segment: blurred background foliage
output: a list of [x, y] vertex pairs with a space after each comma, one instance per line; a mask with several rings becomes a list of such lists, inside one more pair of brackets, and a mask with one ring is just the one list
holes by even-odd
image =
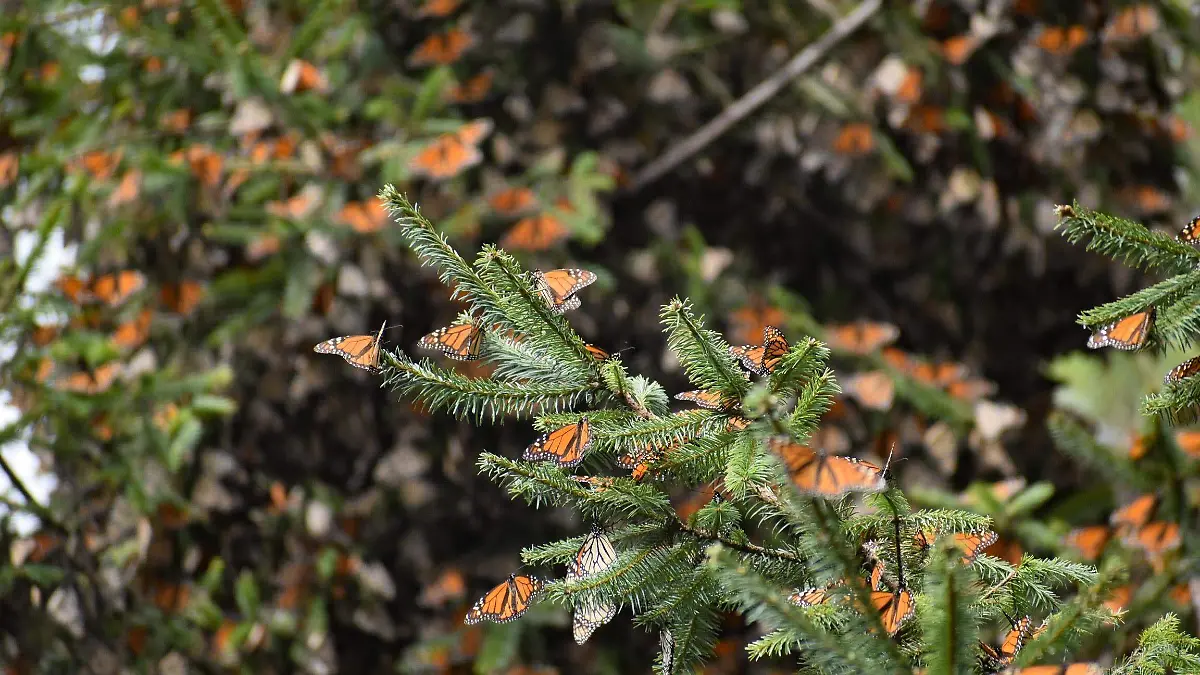
[[[1076, 313], [1142, 285], [1145, 279], [1059, 239], [1052, 205], [1072, 200], [1176, 232], [1196, 201], [1197, 19], [1191, 4], [944, 0], [890, 3], [752, 114], [655, 181], [643, 169], [827, 32], [854, 3], [714, 0], [120, 0], [76, 2], [0, 0], [0, 300], [5, 473], [36, 463], [6, 495], [0, 659], [11, 672], [220, 672], [647, 673], [657, 640], [618, 619], [582, 648], [570, 643], [565, 613], [547, 610], [511, 626], [463, 627], [460, 618], [477, 594], [510, 571], [521, 547], [581, 530], [566, 514], [523, 508], [474, 474], [478, 451], [519, 452], [532, 431], [519, 423], [475, 429], [397, 403], [338, 360], [311, 354], [315, 342], [388, 324], [384, 341], [406, 348], [461, 310], [402, 247], [374, 195], [393, 182], [465, 251], [495, 240], [538, 267], [585, 266], [601, 276], [575, 324], [586, 338], [668, 384], [685, 382], [658, 336], [658, 307], [680, 292], [739, 342], [758, 342], [767, 323], [829, 340], [845, 395], [819, 432], [825, 448], [880, 459], [898, 442], [897, 474], [921, 506], [953, 502], [992, 516], [1002, 537], [988, 552], [1015, 561], [1022, 551], [1064, 553], [1067, 534], [1159, 485], [1146, 483], [1200, 452], [1200, 442], [1137, 414], [1138, 402], [1182, 356], [1085, 355]], [[1104, 564], [1135, 566], [1119, 641], [1097, 634], [1094, 657], [1113, 658], [1166, 609], [1189, 612], [1187, 565], [1131, 547], [1111, 546]], [[756, 636], [732, 615], [709, 672], [770, 672], [787, 664], [747, 665], [742, 645]], [[1104, 451], [1131, 469], [1087, 472]], [[1128, 454], [1140, 444], [1153, 450], [1146, 465]], [[1195, 520], [1178, 506], [1186, 539]]]

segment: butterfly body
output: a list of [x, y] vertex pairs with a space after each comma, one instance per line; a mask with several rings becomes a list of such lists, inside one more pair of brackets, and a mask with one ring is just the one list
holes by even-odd
[[353, 335], [336, 337], [317, 344], [314, 348], [314, 352], [334, 354], [341, 356], [354, 367], [373, 372], [379, 372], [379, 364], [380, 342], [386, 326], [386, 321], [376, 335]]
[[746, 369], [762, 377], [769, 376], [780, 360], [789, 350], [790, 346], [780, 330], [773, 326], [767, 326], [763, 332], [763, 345], [747, 345], [730, 347], [730, 353], [741, 362]]
[[463, 623], [472, 625], [485, 620], [497, 623], [505, 623], [517, 619], [527, 611], [536, 595], [544, 588], [545, 581], [531, 575], [518, 575], [514, 574], [481, 597], [467, 613]]

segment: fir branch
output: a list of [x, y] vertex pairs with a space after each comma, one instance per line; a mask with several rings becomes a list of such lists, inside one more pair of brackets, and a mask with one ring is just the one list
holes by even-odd
[[1160, 269], [1170, 274], [1177, 274], [1196, 268], [1200, 263], [1200, 251], [1169, 236], [1151, 231], [1138, 223], [1094, 211], [1075, 202], [1070, 206], [1058, 205], [1055, 210], [1060, 220], [1056, 226], [1071, 243], [1086, 241], [1086, 250], [1095, 251], [1113, 258], [1124, 260], [1127, 264], [1147, 270]]
[[656, 416], [649, 410], [644, 402], [638, 398], [635, 385], [630, 380], [624, 365], [619, 360], [610, 360], [601, 365], [601, 371], [603, 380], [609, 391], [623, 400], [636, 415], [644, 419], [652, 419]]
[[506, 380], [525, 380], [531, 382], [560, 385], [564, 383], [581, 384], [589, 381], [592, 374], [588, 368], [582, 367], [573, 360], [565, 363], [554, 359], [547, 354], [538, 350], [530, 342], [514, 340], [491, 331], [486, 331], [484, 337], [483, 354], [491, 364], [495, 365], [493, 379]]
[[532, 506], [571, 506], [579, 510], [584, 518], [599, 522], [608, 522], [615, 519], [628, 519], [635, 516], [659, 522], [675, 520], [675, 512], [666, 494], [648, 484], [635, 482], [626, 478], [615, 478], [603, 488], [591, 489], [568, 476], [560, 469], [548, 463], [530, 463], [512, 460], [488, 452], [480, 453], [477, 463], [481, 471], [506, 487], [509, 495], [522, 498]]
[[827, 369], [808, 380], [801, 388], [794, 408], [786, 423], [786, 432], [798, 443], [805, 443], [818, 428], [821, 419], [832, 406], [834, 399], [842, 392], [832, 371]]
[[967, 570], [955, 560], [962, 554], [955, 547], [942, 544], [936, 547], [924, 571], [924, 593], [929, 601], [920, 617], [924, 638], [924, 659], [929, 675], [952, 675], [970, 672], [975, 664], [975, 643], [978, 630], [970, 608], [974, 600], [968, 590]]
[[1079, 421], [1060, 411], [1055, 411], [1047, 418], [1047, 427], [1056, 448], [1075, 458], [1102, 476], [1111, 484], [1127, 484], [1136, 485], [1148, 490], [1154, 487], [1146, 473], [1137, 469], [1126, 456], [1098, 443], [1095, 438]]
[[1140, 636], [1138, 649], [1110, 671], [1110, 675], [1160, 675], [1164, 673], [1191, 673], [1200, 672], [1200, 639], [1184, 633], [1181, 628], [1179, 618], [1173, 614], [1168, 614], [1145, 630]]
[[1102, 624], [1110, 618], [1112, 614], [1102, 605], [1115, 584], [1124, 578], [1124, 569], [1110, 568], [1105, 575], [1092, 575], [1090, 582], [1080, 587], [1079, 592], [1073, 599], [1057, 612], [1048, 617], [1046, 629], [1036, 638], [1030, 641], [1018, 655], [1015, 661], [1020, 665], [1035, 663], [1047, 654], [1058, 655], [1069, 653], [1089, 634], [1099, 630]]
[[662, 308], [660, 315], [662, 323], [667, 327], [667, 346], [678, 358], [691, 383], [699, 389], [720, 391], [723, 395], [740, 400], [749, 389], [749, 382], [730, 353], [728, 343], [717, 333], [703, 327], [703, 317], [696, 317], [689, 303], [676, 297]]
[[473, 313], [478, 311], [487, 325], [499, 324], [505, 328], [513, 328], [504, 310], [504, 303], [500, 295], [480, 277], [476, 270], [461, 257], [449, 243], [405, 196], [390, 184], [382, 189], [378, 196], [391, 216], [401, 227], [402, 234], [423, 265], [431, 265], [437, 268], [440, 281], [451, 288], [451, 299], [461, 299], [470, 304]]
[[1191, 421], [1195, 418], [1196, 412], [1200, 407], [1200, 378], [1192, 377], [1174, 383], [1166, 384], [1159, 393], [1147, 395], [1143, 400], [1140, 407], [1142, 414], [1150, 416], [1158, 416], [1172, 422], [1179, 421]]
[[493, 421], [502, 416], [526, 417], [545, 410], [557, 411], [573, 407], [581, 400], [589, 401], [598, 387], [594, 385], [550, 384], [545, 383], [500, 381], [488, 378], [471, 378], [456, 372], [435, 366], [427, 358], [418, 363], [410, 360], [401, 352], [390, 352], [383, 350], [381, 368], [385, 386], [396, 391], [402, 396], [411, 396], [417, 399], [430, 411], [446, 411], [460, 419], [473, 418], [481, 423], [486, 416]]
[[708, 532], [691, 527], [679, 520], [677, 524], [681, 530], [698, 539], [708, 542], [717, 542], [727, 547], [743, 553], [797, 562], [801, 562], [805, 559], [796, 552], [780, 549], [770, 549], [748, 542], [737, 542], [716, 533]]
[[[589, 535], [585, 534], [548, 543], [525, 548], [522, 552], [522, 562], [526, 565], [538, 566], [571, 563], [575, 558], [580, 548]], [[644, 522], [628, 524], [608, 530], [606, 535], [615, 544], [629, 542], [633, 544], [646, 544], [645, 540], [649, 537], [651, 546], [661, 543], [665, 536], [665, 531], [660, 522]]]
[[1159, 307], [1167, 306], [1171, 300], [1181, 295], [1195, 293], [1200, 285], [1200, 269], [1195, 269], [1184, 273], [1178, 274], [1120, 299], [1082, 312], [1078, 318], [1078, 323], [1090, 329], [1095, 329], [1146, 309], [1152, 306]]
[[540, 415], [535, 424], [536, 429], [544, 432], [577, 422], [583, 415], [588, 417], [592, 435], [592, 448], [589, 453], [609, 455], [619, 452], [648, 447], [665, 448], [678, 444], [686, 443], [700, 435], [705, 422], [713, 415], [707, 410], [687, 410], [663, 417], [642, 418], [634, 412], [604, 410], [602, 411], [565, 412]]
[[794, 394], [821, 371], [829, 359], [830, 351], [824, 344], [812, 337], [807, 337], [792, 346], [788, 353], [783, 356], [770, 376], [768, 387], [771, 393], [781, 398]]
[[1189, 292], [1182, 293], [1165, 306], [1157, 308], [1154, 326], [1154, 337], [1162, 346], [1173, 346], [1179, 349], [1187, 349], [1194, 341], [1195, 336], [1200, 333], [1200, 289], [1194, 289]]

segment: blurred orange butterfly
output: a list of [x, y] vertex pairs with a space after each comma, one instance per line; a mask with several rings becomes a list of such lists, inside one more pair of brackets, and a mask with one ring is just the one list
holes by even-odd
[[113, 306], [119, 305], [146, 286], [146, 277], [136, 270], [126, 270], [96, 277], [86, 282], [75, 276], [67, 275], [60, 278], [56, 283], [63, 295], [76, 304], [98, 301]]
[[1193, 458], [1200, 458], [1200, 431], [1196, 430], [1180, 430], [1175, 432], [1174, 437], [1175, 443], [1184, 454]]
[[1164, 385], [1175, 383], [1194, 376], [1200, 372], [1200, 356], [1196, 356], [1174, 367], [1164, 378]]
[[1068, 55], [1072, 53], [1086, 42], [1089, 36], [1087, 29], [1080, 25], [1073, 25], [1068, 27], [1056, 26], [1044, 26], [1038, 34], [1035, 41], [1038, 47], [1054, 55]]
[[410, 67], [419, 67], [431, 65], [447, 65], [457, 62], [465, 52], [476, 44], [476, 38], [462, 29], [453, 28], [444, 33], [431, 35], [422, 42], [409, 57], [407, 62]]
[[524, 451], [523, 458], [528, 461], [551, 461], [564, 468], [571, 468], [582, 462], [584, 456], [591, 446], [592, 438], [588, 418], [584, 416], [576, 422], [547, 433], [539, 438]]
[[388, 216], [387, 210], [378, 198], [373, 197], [364, 201], [347, 202], [339, 211], [336, 217], [337, 222], [350, 226], [356, 233], [365, 234], [377, 232], [386, 224]]
[[499, 191], [488, 197], [488, 203], [492, 210], [501, 215], [515, 215], [526, 211], [536, 206], [537, 201], [536, 196], [532, 190], [526, 187], [511, 187]]
[[108, 206], [114, 208], [131, 202], [135, 200], [140, 192], [140, 188], [142, 175], [140, 170], [134, 169], [129, 169], [123, 176], [121, 180], [109, 196], [107, 202]]
[[863, 407], [873, 410], [886, 411], [892, 407], [895, 391], [893, 378], [883, 371], [877, 370], [861, 373], [856, 373], [845, 379], [845, 391]]
[[796, 488], [803, 493], [829, 498], [839, 497], [849, 492], [879, 492], [885, 489], [887, 484], [883, 472], [872, 464], [850, 457], [830, 456], [786, 439], [776, 437], [770, 440], [770, 447], [783, 461]]
[[17, 178], [19, 165], [19, 157], [16, 152], [0, 153], [0, 188], [6, 187], [14, 182]]
[[746, 429], [750, 423], [749, 419], [739, 416], [733, 416], [728, 419], [726, 426], [726, 431], [737, 431]]
[[314, 184], [310, 184], [288, 199], [280, 201], [269, 201], [264, 205], [267, 213], [279, 218], [298, 221], [303, 220], [310, 216], [321, 203], [322, 193], [320, 187]]
[[1128, 544], [1142, 549], [1151, 557], [1159, 556], [1167, 551], [1178, 547], [1181, 542], [1180, 528], [1177, 523], [1162, 521], [1154, 521], [1146, 524], [1135, 531], [1132, 536], [1126, 536], [1125, 540]]
[[189, 315], [193, 312], [205, 295], [205, 287], [196, 281], [187, 280], [176, 283], [166, 283], [160, 289], [159, 297], [160, 303], [173, 313], [185, 316]]
[[118, 374], [123, 368], [119, 363], [111, 362], [91, 370], [81, 370], [56, 379], [55, 387], [60, 390], [89, 395], [100, 394], [110, 389]]
[[68, 161], [67, 166], [68, 170], [75, 171], [84, 170], [97, 180], [103, 181], [113, 177], [123, 155], [121, 150], [113, 152], [102, 150], [95, 150], [84, 153], [76, 159]]
[[451, 567], [438, 576], [432, 583], [424, 586], [418, 598], [418, 604], [425, 606], [444, 606], [448, 601], [456, 600], [464, 596], [466, 591], [466, 582], [462, 573], [459, 569]]
[[549, 212], [545, 212], [521, 219], [504, 235], [500, 242], [502, 248], [519, 250], [536, 251], [546, 250], [565, 239], [571, 233], [558, 217]]
[[148, 309], [142, 309], [134, 319], [117, 326], [110, 341], [120, 350], [127, 351], [135, 349], [145, 343], [149, 335], [149, 330], [152, 318], [152, 312]]
[[1010, 622], [1012, 627], [999, 647], [994, 647], [981, 641], [980, 646], [992, 667], [997, 668], [1002, 668], [1010, 664], [1029, 638], [1032, 632], [1032, 621], [1029, 616], [1025, 616], [1015, 622]]
[[964, 64], [981, 44], [980, 40], [976, 35], [965, 34], [951, 37], [941, 42], [941, 50], [945, 59], [951, 64], [958, 66]]
[[861, 355], [869, 354], [893, 343], [899, 337], [899, 329], [893, 324], [881, 322], [863, 321], [858, 321], [853, 323], [827, 326], [825, 332], [825, 340], [831, 349]]
[[448, 16], [457, 10], [461, 3], [461, 0], [428, 0], [416, 11], [416, 18], [439, 18]]
[[480, 326], [472, 321], [453, 325], [437, 330], [421, 338], [417, 345], [423, 348], [437, 350], [451, 359], [468, 361], [478, 359], [484, 333]]
[[809, 607], [827, 603], [832, 596], [828, 588], [809, 587], [804, 589], [795, 589], [789, 596], [788, 600], [793, 604], [800, 607]]
[[871, 603], [878, 613], [884, 628], [890, 635], [894, 635], [915, 612], [915, 603], [911, 592], [903, 586], [898, 586], [894, 591], [871, 591]]
[[1109, 346], [1122, 350], [1137, 350], [1145, 345], [1154, 321], [1155, 313], [1155, 306], [1131, 315], [1103, 327], [1089, 338], [1087, 346], [1093, 349]]
[[764, 377], [771, 373], [790, 347], [782, 332], [774, 326], [766, 326], [763, 331], [763, 345], [754, 345], [732, 346], [728, 349], [734, 357], [740, 360], [742, 364], [747, 370]]
[[534, 270], [532, 274], [535, 286], [541, 296], [553, 313], [560, 314], [576, 309], [581, 305], [581, 301], [575, 293], [595, 282], [598, 276], [587, 270], [571, 268], [557, 269], [546, 272]]
[[514, 575], [483, 595], [466, 614], [464, 624], [471, 625], [486, 620], [498, 623], [504, 623], [517, 619], [527, 611], [536, 595], [545, 586], [543, 581], [531, 575]]
[[1069, 532], [1065, 540], [1066, 545], [1076, 550], [1085, 560], [1092, 561], [1097, 560], [1110, 539], [1112, 534], [1112, 529], [1104, 525], [1093, 525], [1074, 529]]
[[1108, 23], [1103, 30], [1103, 40], [1108, 43], [1133, 41], [1152, 34], [1159, 29], [1161, 23], [1157, 9], [1151, 4], [1138, 4], [1122, 8]]
[[380, 342], [386, 326], [386, 321], [376, 335], [353, 335], [337, 337], [325, 341], [314, 346], [314, 352], [334, 354], [341, 356], [352, 366], [372, 372], [379, 372], [379, 364]]
[[487, 70], [449, 88], [446, 93], [446, 98], [449, 102], [457, 104], [470, 104], [477, 103], [485, 99], [490, 91], [494, 77], [493, 71]]
[[1145, 494], [1114, 512], [1110, 517], [1110, 523], [1120, 530], [1140, 528], [1150, 522], [1153, 517], [1158, 505], [1158, 498], [1153, 494]]
[[721, 411], [735, 409], [738, 405], [738, 401], [723, 396], [719, 391], [713, 390], [695, 390], [676, 394], [675, 398], [678, 400], [692, 402], [705, 409]]
[[783, 322], [785, 318], [783, 313], [779, 308], [763, 304], [759, 302], [753, 302], [750, 304], [742, 307], [732, 313], [730, 317], [731, 328], [730, 333], [733, 341], [748, 343], [758, 338], [767, 326], [778, 324]]
[[833, 145], [834, 150], [840, 154], [852, 156], [867, 154], [876, 146], [871, 126], [864, 123], [851, 123], [843, 126], [834, 140]]
[[1073, 664], [1031, 666], [1009, 671], [1005, 671], [1004, 675], [1103, 675], [1103, 670], [1097, 663], [1077, 663]]
[[280, 91], [285, 94], [301, 93], [307, 91], [315, 91], [323, 93], [327, 91], [329, 86], [328, 80], [323, 71], [311, 63], [301, 59], [291, 59], [280, 79]]
[[442, 134], [420, 150], [409, 162], [409, 170], [415, 176], [425, 176], [437, 180], [450, 178], [482, 161], [483, 155], [477, 145], [492, 132], [493, 125], [489, 119], [481, 119], [465, 124], [453, 133]]

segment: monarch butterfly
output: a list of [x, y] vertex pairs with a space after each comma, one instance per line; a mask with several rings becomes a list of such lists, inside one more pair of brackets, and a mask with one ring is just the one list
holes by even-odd
[[572, 476], [572, 479], [581, 484], [588, 486], [589, 489], [595, 492], [602, 492], [614, 485], [616, 478], [604, 476], [602, 477], [582, 476]]
[[889, 635], [894, 635], [915, 612], [914, 598], [909, 590], [902, 585], [891, 591], [871, 591], [871, 603], [880, 615], [881, 623]]
[[1132, 529], [1139, 528], [1150, 522], [1158, 506], [1158, 498], [1153, 494], [1145, 494], [1114, 512], [1110, 517], [1110, 523], [1119, 529]]
[[581, 645], [587, 641], [596, 629], [612, 620], [617, 612], [617, 604], [593, 596], [589, 596], [574, 605], [572, 628], [574, 640]]
[[[615, 562], [616, 554], [611, 542], [598, 526], [594, 525], [584, 541], [567, 573], [566, 580], [577, 581], [609, 570]], [[573, 619], [573, 636], [578, 644], [583, 644], [598, 627], [608, 622], [615, 616], [617, 609], [615, 603], [594, 597], [589, 597], [575, 605]]]
[[1042, 665], [1004, 671], [1004, 675], [1102, 675], [1103, 669], [1096, 663], [1076, 663], [1074, 664], [1050, 665]]
[[558, 269], [545, 272], [536, 269], [532, 272], [536, 289], [554, 314], [561, 314], [579, 307], [582, 301], [575, 294], [580, 290], [590, 285], [596, 281], [597, 277], [594, 273], [586, 270], [570, 268], [571, 269]]
[[1142, 549], [1150, 556], [1158, 556], [1171, 549], [1177, 548], [1181, 544], [1180, 529], [1177, 523], [1162, 521], [1154, 521], [1141, 527], [1131, 536], [1126, 536], [1126, 541], [1131, 545]]
[[1176, 240], [1196, 246], [1200, 241], [1200, 214], [1191, 220], [1176, 236]]
[[832, 597], [828, 588], [810, 587], [803, 589], [796, 589], [789, 595], [788, 600], [794, 605], [801, 607], [809, 607], [823, 604], [829, 601]]
[[1103, 605], [1110, 610], [1113, 614], [1120, 614], [1129, 604], [1133, 595], [1133, 586], [1125, 585], [1110, 590]]
[[726, 426], [726, 431], [738, 431], [746, 429], [750, 423], [749, 419], [739, 416], [731, 416], [728, 420]]
[[186, 316], [193, 312], [205, 295], [205, 287], [198, 282], [189, 280], [165, 284], [160, 288], [159, 297], [160, 303], [173, 313]]
[[747, 370], [764, 377], [772, 372], [780, 360], [788, 351], [790, 346], [780, 330], [773, 326], [766, 326], [763, 331], [763, 342], [762, 346], [756, 345], [733, 346], [729, 348], [731, 354], [740, 361]]
[[1080, 25], [1073, 25], [1068, 27], [1056, 26], [1043, 26], [1035, 40], [1036, 45], [1045, 51], [1055, 55], [1068, 55], [1072, 53], [1086, 42], [1089, 36], [1086, 28]]
[[833, 149], [840, 154], [854, 156], [866, 154], [875, 148], [875, 142], [871, 126], [864, 123], [851, 123], [842, 127], [833, 142]]
[[[964, 552], [962, 559], [963, 565], [970, 565], [982, 551], [995, 542], [998, 536], [994, 531], [986, 530], [980, 532], [957, 532], [952, 535], [952, 544]], [[923, 531], [916, 534], [915, 538], [919, 548], [926, 549], [932, 546], [937, 535], [931, 531]]]
[[489, 591], [477, 601], [464, 617], [464, 624], [472, 625], [484, 620], [500, 623], [504, 623], [517, 619], [526, 612], [537, 594], [544, 586], [545, 582], [532, 575], [514, 575]]
[[1018, 541], [1004, 537], [1000, 537], [983, 551], [983, 552], [990, 556], [1006, 561], [1013, 565], [1019, 565], [1023, 559], [1024, 553], [1023, 547]]
[[607, 360], [611, 355], [606, 351], [589, 343], [585, 343], [585, 349], [595, 360], [600, 361]]
[[1077, 551], [1085, 560], [1093, 561], [1097, 560], [1110, 539], [1112, 534], [1112, 529], [1104, 525], [1093, 525], [1074, 529], [1069, 532], [1065, 540], [1066, 545]]
[[484, 333], [480, 326], [473, 322], [466, 322], [439, 329], [421, 338], [417, 345], [423, 348], [438, 350], [444, 355], [455, 360], [474, 360], [479, 358], [482, 339]]
[[1030, 637], [1032, 626], [1032, 619], [1027, 615], [1012, 623], [1012, 627], [999, 647], [994, 647], [986, 643], [980, 642], [981, 648], [993, 667], [1000, 668], [1009, 665]]
[[187, 162], [190, 171], [194, 177], [204, 185], [215, 188], [220, 182], [224, 158], [208, 146], [201, 144], [195, 144], [180, 152], [172, 155], [172, 159], [178, 157]]
[[280, 91], [285, 94], [301, 93], [307, 91], [315, 91], [323, 93], [328, 90], [329, 84], [326, 75], [317, 67], [311, 63], [301, 59], [292, 59], [288, 64], [283, 73], [280, 80]]
[[460, 83], [451, 86], [447, 91], [445, 97], [449, 102], [457, 104], [470, 104], [477, 103], [485, 99], [490, 91], [494, 77], [494, 73], [489, 70], [480, 73]]
[[488, 205], [495, 212], [502, 215], [515, 215], [526, 211], [535, 206], [537, 202], [536, 196], [531, 189], [524, 187], [511, 187], [495, 193], [488, 197]]
[[438, 576], [436, 580], [423, 588], [418, 598], [418, 604], [425, 606], [442, 606], [453, 600], [461, 598], [466, 593], [466, 584], [464, 576], [458, 568], [450, 567]]
[[617, 461], [621, 468], [632, 470], [631, 478], [635, 481], [640, 481], [650, 471], [651, 465], [660, 460], [666, 452], [662, 449], [650, 445], [630, 451], [620, 456]]
[[531, 251], [540, 251], [548, 249], [566, 238], [570, 232], [561, 220], [550, 212], [546, 212], [521, 219], [507, 232], [500, 242], [501, 248]]
[[856, 373], [845, 380], [845, 391], [867, 409], [885, 411], [891, 408], [894, 400], [895, 388], [893, 379], [883, 371], [878, 370], [861, 373]]
[[1093, 349], [1109, 346], [1122, 350], [1137, 350], [1145, 345], [1154, 321], [1156, 308], [1152, 306], [1147, 309], [1136, 313], [1104, 326], [1089, 338], [1087, 346]]
[[529, 461], [552, 461], [562, 467], [568, 468], [576, 466], [582, 461], [585, 454], [591, 447], [592, 439], [588, 417], [582, 416], [577, 423], [570, 424], [543, 435], [539, 438], [524, 451], [523, 458]]
[[84, 153], [76, 159], [68, 161], [67, 168], [71, 171], [84, 170], [97, 180], [105, 181], [113, 177], [123, 155], [122, 151], [111, 152], [103, 150], [95, 150]]
[[803, 493], [829, 498], [839, 497], [849, 492], [878, 492], [886, 489], [886, 480], [882, 471], [872, 465], [850, 457], [829, 456], [802, 445], [783, 439], [775, 438], [770, 441], [771, 448], [783, 461], [796, 488]]
[[51, 343], [58, 337], [60, 327], [52, 325], [36, 325], [30, 333], [30, 341], [37, 347], [43, 347]]
[[493, 126], [490, 120], [482, 119], [468, 123], [454, 132], [440, 135], [418, 152], [409, 162], [409, 169], [414, 176], [425, 176], [437, 180], [450, 178], [482, 161], [483, 155], [477, 145], [490, 134]]
[[1174, 439], [1182, 452], [1192, 458], [1196, 458], [1200, 457], [1200, 431], [1192, 430], [1181, 430], [1175, 432]]
[[1105, 27], [1102, 36], [1105, 43], [1133, 41], [1152, 34], [1160, 28], [1160, 18], [1157, 10], [1152, 4], [1137, 4], [1125, 8], [1115, 15]]
[[341, 356], [352, 366], [372, 372], [378, 372], [380, 345], [381, 338], [386, 326], [386, 321], [376, 335], [353, 335], [337, 337], [324, 341], [314, 346], [314, 352], [321, 353], [335, 354]]
[[859, 321], [853, 323], [828, 326], [825, 332], [826, 342], [831, 349], [862, 355], [869, 354], [893, 343], [899, 337], [899, 329], [894, 325], [889, 323], [866, 321]]
[[1172, 368], [1164, 378], [1164, 385], [1175, 383], [1191, 377], [1200, 372], [1200, 356], [1196, 356]]
[[152, 318], [152, 311], [144, 308], [134, 319], [117, 326], [111, 338], [112, 344], [120, 350], [125, 351], [133, 350], [145, 343], [149, 335], [149, 330]]
[[461, 0], [428, 0], [416, 11], [416, 18], [427, 18], [431, 17], [436, 18], [446, 17], [456, 11], [461, 4]]
[[316, 184], [308, 184], [300, 192], [285, 200], [267, 202], [265, 206], [267, 213], [278, 218], [301, 222], [310, 216], [320, 204], [322, 199], [322, 191]]
[[952, 36], [941, 43], [941, 50], [945, 59], [952, 65], [959, 66], [963, 65], [980, 45], [982, 43], [977, 36], [968, 34]]
[[695, 390], [676, 394], [675, 398], [678, 400], [692, 402], [703, 408], [710, 410], [730, 410], [737, 407], [737, 401], [724, 396], [721, 392], [714, 390]]
[[117, 376], [122, 370], [121, 363], [111, 362], [91, 370], [83, 370], [58, 378], [55, 385], [60, 390], [88, 395], [100, 394], [110, 389]]
[[142, 175], [140, 170], [134, 169], [130, 169], [123, 175], [121, 180], [109, 196], [107, 203], [110, 208], [115, 208], [134, 201], [140, 192], [141, 181]]
[[87, 282], [78, 277], [67, 275], [60, 278], [56, 284], [65, 297], [77, 304], [89, 302], [102, 302], [112, 306], [118, 306], [146, 286], [146, 277], [136, 270], [125, 270], [96, 277]]
[[431, 35], [420, 44], [409, 57], [407, 62], [410, 67], [418, 67], [432, 65], [449, 65], [459, 60], [463, 53], [475, 45], [477, 38], [462, 29], [454, 28], [444, 33]]
[[383, 203], [377, 198], [373, 197], [364, 201], [347, 202], [337, 214], [335, 220], [339, 223], [349, 226], [356, 232], [362, 234], [369, 234], [379, 231], [387, 222], [388, 215]]
[[675, 643], [672, 632], [667, 628], [663, 628], [660, 632], [661, 671], [668, 674], [674, 673], [674, 651]]

